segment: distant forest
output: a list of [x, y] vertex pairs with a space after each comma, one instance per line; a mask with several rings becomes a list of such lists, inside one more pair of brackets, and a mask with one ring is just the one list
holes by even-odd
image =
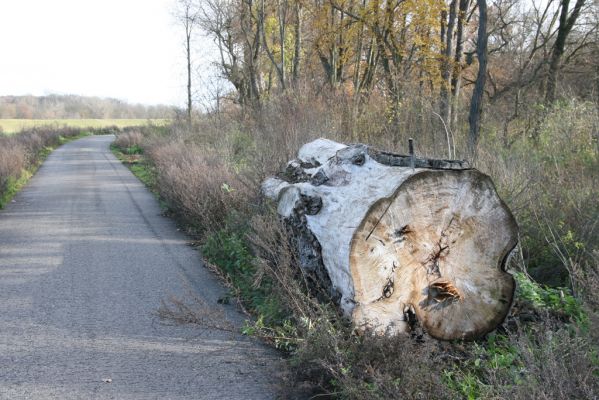
[[176, 112], [176, 108], [172, 106], [158, 105], [149, 106], [138, 104], [130, 104], [117, 99], [93, 97], [86, 97], [74, 95], [49, 95], [47, 96], [0, 96], [0, 118], [11, 119], [106, 119], [134, 118], [138, 119], [142, 118], [155, 119], [172, 118]]

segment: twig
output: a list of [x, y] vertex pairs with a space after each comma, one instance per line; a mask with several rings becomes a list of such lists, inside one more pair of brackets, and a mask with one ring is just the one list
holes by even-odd
[[[454, 143], [453, 150], [453, 156], [452, 153], [452, 149], [453, 135], [441, 115], [436, 112], [432, 110], [431, 111], [432, 113], [438, 117], [441, 121], [444, 127], [446, 135], [448, 148], [448, 158], [451, 159], [455, 159], [456, 155], [455, 154], [455, 145]], [[451, 140], [450, 138], [451, 135]]]

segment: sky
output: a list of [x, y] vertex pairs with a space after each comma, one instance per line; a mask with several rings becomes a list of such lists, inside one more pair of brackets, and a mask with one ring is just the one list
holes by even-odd
[[183, 105], [185, 97], [185, 80], [183, 35], [173, 16], [174, 0], [0, 0], [0, 95], [43, 95], [55, 93], [118, 98], [133, 103]]

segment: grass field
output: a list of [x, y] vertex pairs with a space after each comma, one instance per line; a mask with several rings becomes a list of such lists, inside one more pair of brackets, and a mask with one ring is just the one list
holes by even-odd
[[112, 126], [116, 126], [120, 128], [131, 126], [138, 126], [150, 124], [157, 125], [165, 125], [171, 120], [165, 119], [77, 119], [49, 119], [45, 120], [35, 119], [0, 119], [0, 133], [13, 134], [28, 128], [43, 126], [47, 126], [85, 128], [99, 128]]

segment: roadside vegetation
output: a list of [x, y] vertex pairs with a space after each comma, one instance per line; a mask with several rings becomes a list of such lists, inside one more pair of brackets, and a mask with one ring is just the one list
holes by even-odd
[[[232, 293], [254, 317], [243, 332], [266, 340], [288, 355], [293, 378], [288, 386], [306, 388], [319, 398], [360, 399], [596, 399], [599, 394], [599, 201], [599, 86], [597, 40], [599, 23], [597, 3], [584, 0], [525, 2], [515, 0], [362, 2], [332, 1], [317, 5], [296, 1], [239, 2], [179, 0], [177, 11], [187, 54], [187, 109], [184, 117], [168, 128], [141, 128], [120, 134], [116, 146], [131, 158], [172, 215], [197, 240], [208, 263], [215, 266]], [[520, 243], [508, 263], [518, 284], [514, 304], [506, 320], [495, 332], [473, 342], [443, 342], [434, 340], [416, 326], [412, 335], [389, 338], [356, 334], [325, 293], [309, 283], [299, 268], [293, 236], [277, 215], [276, 206], [259, 193], [263, 179], [281, 172], [303, 144], [321, 136], [347, 143], [363, 142], [387, 151], [406, 153], [409, 136], [415, 139], [417, 156], [466, 159], [493, 179], [500, 195], [515, 215], [520, 229]], [[199, 31], [216, 44], [219, 58], [213, 60], [223, 81], [212, 80], [213, 98], [194, 104], [193, 50], [207, 43], [193, 35]]]
[[121, 129], [126, 127], [135, 126], [153, 125], [162, 126], [169, 124], [171, 120], [165, 119], [0, 119], [0, 132], [7, 135], [19, 133], [24, 130], [29, 130], [34, 128], [38, 128], [60, 130], [64, 128], [83, 129], [99, 129], [115, 127]]
[[[420, 331], [411, 337], [385, 338], [355, 335], [350, 324], [341, 317], [326, 295], [307, 286], [299, 269], [290, 234], [276, 214], [276, 206], [262, 197], [259, 186], [263, 178], [281, 171], [302, 144], [320, 135], [346, 142], [354, 140], [343, 132], [342, 114], [335, 103], [321, 99], [284, 96], [264, 105], [259, 121], [239, 111], [202, 116], [191, 131], [184, 121], [169, 128], [135, 128], [119, 135], [115, 145], [139, 177], [151, 187], [171, 213], [201, 245], [201, 251], [210, 264], [217, 266], [231, 290], [231, 299], [240, 296], [243, 306], [256, 317], [243, 332], [263, 338], [287, 354], [298, 386], [311, 385], [314, 394], [327, 394], [334, 398], [364, 399], [369, 398], [504, 398], [517, 399], [540, 398], [594, 398], [599, 390], [599, 346], [596, 292], [599, 288], [599, 241], [596, 228], [599, 213], [597, 175], [599, 158], [589, 138], [598, 117], [593, 103], [578, 101], [561, 102], [541, 123], [538, 140], [522, 134], [509, 150], [497, 144], [497, 132], [489, 118], [475, 167], [492, 176], [500, 194], [515, 214], [520, 226], [521, 243], [509, 266], [519, 285], [514, 306], [504, 325], [496, 332], [476, 342], [439, 343]], [[360, 116], [370, 144], [405, 153], [408, 133], [390, 140], [386, 135], [375, 135], [373, 130], [384, 125], [374, 113]], [[440, 157], [444, 152], [423, 137], [417, 144], [417, 153]]]
[[83, 129], [65, 127], [59, 128], [46, 126], [28, 129], [13, 135], [6, 135], [0, 134], [0, 209], [2, 209], [27, 182], [33, 175], [42, 163], [55, 148], [69, 141], [93, 134], [112, 134], [119, 129], [115, 127], [109, 127], [81, 130]]

